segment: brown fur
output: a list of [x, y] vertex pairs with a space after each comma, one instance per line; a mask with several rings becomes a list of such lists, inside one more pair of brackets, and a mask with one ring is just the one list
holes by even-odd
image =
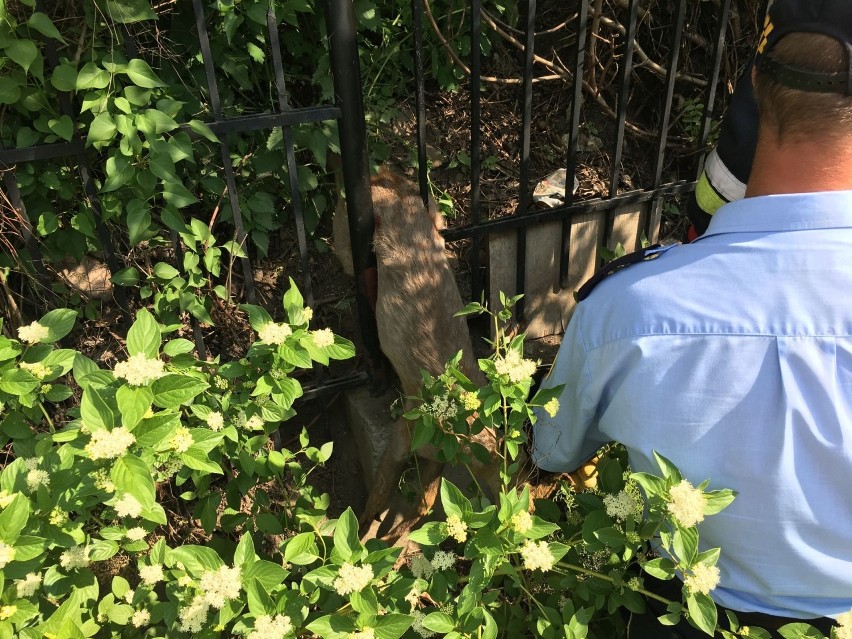
[[[445, 243], [439, 231], [443, 226], [443, 220], [433, 202], [427, 210], [415, 185], [403, 178], [388, 171], [382, 171], [372, 180], [372, 194], [376, 223], [374, 243], [377, 258], [378, 286], [376, 317], [381, 347], [399, 377], [402, 391], [407, 396], [416, 395], [422, 381], [420, 370], [424, 369], [435, 377], [442, 373], [448, 360], [460, 350], [464, 353], [460, 365], [463, 372], [479, 386], [486, 381], [477, 365], [465, 320], [453, 315], [464, 306], [445, 252]], [[411, 439], [410, 425], [400, 419], [397, 435], [392, 438], [379, 467], [372, 492], [369, 496], [361, 520], [362, 532], [386, 506], [397, 485], [410, 453]], [[434, 460], [434, 452], [427, 447], [418, 451], [420, 477], [424, 492], [422, 501], [415, 513], [394, 528], [385, 538], [396, 539], [408, 532], [419, 519], [430, 510], [435, 500], [443, 464]], [[494, 452], [496, 441], [492, 432], [483, 432], [475, 439]], [[486, 469], [481, 469], [486, 481], [497, 479], [497, 465], [495, 461]]]

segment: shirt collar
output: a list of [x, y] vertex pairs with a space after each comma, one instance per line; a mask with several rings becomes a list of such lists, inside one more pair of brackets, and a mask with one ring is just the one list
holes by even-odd
[[702, 238], [726, 233], [777, 232], [847, 227], [852, 227], [852, 190], [813, 193], [772, 195], [747, 198], [726, 204], [714, 214], [707, 230]]

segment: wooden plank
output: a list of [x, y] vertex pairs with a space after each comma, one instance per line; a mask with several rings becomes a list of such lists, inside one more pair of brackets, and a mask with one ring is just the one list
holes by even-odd
[[[606, 213], [592, 212], [574, 217], [570, 227], [569, 281], [567, 289], [560, 289], [558, 272], [562, 222], [556, 221], [529, 227], [527, 231], [527, 254], [525, 290], [526, 325], [522, 328], [530, 339], [559, 334], [564, 331], [575, 307], [574, 292], [595, 273], [598, 267], [598, 249], [603, 244]], [[515, 295], [517, 234], [513, 231], [489, 236], [489, 285], [490, 289], [489, 308], [499, 310], [499, 291], [509, 295]], [[648, 204], [631, 204], [619, 208], [613, 216], [614, 224], [609, 248], [613, 249], [620, 242], [628, 252], [641, 249], [641, 236], [649, 210]]]

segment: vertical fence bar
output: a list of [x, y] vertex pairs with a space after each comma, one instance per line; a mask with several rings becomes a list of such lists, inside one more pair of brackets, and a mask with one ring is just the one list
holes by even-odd
[[[668, 68], [665, 85], [665, 98], [660, 123], [660, 132], [652, 188], [655, 190], [659, 188], [661, 181], [670, 119], [675, 86], [677, 78], [677, 68], [679, 63], [681, 39], [685, 20], [687, 0], [679, 0], [677, 7], [668, 60]], [[652, 232], [659, 227], [662, 198], [655, 198], [651, 203], [647, 220], [644, 231], [645, 237], [653, 241]]]
[[368, 374], [375, 386], [382, 362], [374, 311], [370, 301], [369, 280], [376, 267], [376, 258], [371, 249], [374, 226], [374, 217], [370, 186], [369, 164], [358, 52], [354, 14], [351, 0], [328, 0], [327, 20], [332, 68], [336, 98], [341, 110], [339, 129], [343, 175], [352, 247], [352, 255], [357, 287], [356, 300], [361, 333], [367, 355]]
[[[309, 262], [303, 209], [299, 187], [292, 130], [290, 126], [284, 126], [283, 133], [294, 217], [296, 225], [301, 267], [303, 274], [303, 288], [304, 296], [308, 305], [313, 305], [312, 281]], [[274, 3], [271, 0], [267, 14], [267, 25], [269, 33], [279, 108], [281, 112], [289, 111], [290, 107], [286, 90], [285, 79]]]
[[[516, 214], [525, 214], [529, 208], [530, 152], [533, 88], [533, 66], [535, 34], [536, 0], [528, 0], [527, 19], [525, 37], [523, 91], [523, 106], [520, 169], [519, 202]], [[516, 270], [516, 294], [523, 294], [525, 290], [526, 254], [526, 227], [521, 227], [517, 233]], [[524, 298], [521, 298], [515, 306], [515, 318], [519, 322], [524, 321], [525, 309]]]
[[[216, 121], [222, 120], [223, 115], [208, 34], [205, 21], [203, 5], [201, 0], [193, 0], [193, 5], [201, 50], [210, 97], [211, 108]], [[247, 251], [247, 237], [244, 228], [233, 167], [227, 143], [227, 133], [222, 133], [222, 138], [219, 143], [236, 233], [236, 240], [243, 250]], [[255, 295], [251, 263], [246, 255], [240, 258], [245, 282], [246, 297], [249, 302], [255, 302]]]
[[429, 187], [428, 182], [428, 171], [425, 139], [426, 133], [425, 84], [423, 66], [423, 42], [422, 7], [419, 0], [411, 0], [411, 5], [414, 33], [414, 52], [416, 96], [417, 147], [418, 169], [418, 181], [421, 195], [425, 206], [428, 206]]
[[[471, 172], [471, 221], [474, 225], [480, 221], [480, 172], [481, 166], [480, 159], [481, 137], [481, 67], [480, 63], [481, 53], [481, 33], [480, 0], [472, 0], [471, 7], [470, 27], [471, 53], [470, 65], [471, 75], [471, 137], [470, 150]], [[481, 237], [477, 235], [471, 238], [471, 242], [469, 258], [471, 282], [471, 293], [473, 300], [478, 300], [482, 297], [483, 287], [480, 260]]]
[[717, 31], [715, 35], [713, 61], [713, 69], [708, 82], [707, 92], [705, 96], [704, 113], [698, 144], [699, 149], [705, 148], [712, 119], [712, 114], [720, 71], [724, 47], [724, 43], [728, 22], [731, 0], [722, 0], [721, 5]]
[[[589, 7], [589, 0], [580, 0], [574, 31], [576, 35], [576, 44], [574, 52], [574, 63], [572, 95], [569, 120], [569, 134], [566, 164], [566, 175], [564, 200], [567, 206], [573, 202], [573, 182], [577, 167], [579, 128], [579, 122], [582, 103], [583, 79], [585, 63], [586, 36]], [[569, 266], [571, 231], [571, 218], [566, 218], [562, 223], [561, 235], [562, 239], [560, 254], [560, 288], [565, 289], [569, 284]]]

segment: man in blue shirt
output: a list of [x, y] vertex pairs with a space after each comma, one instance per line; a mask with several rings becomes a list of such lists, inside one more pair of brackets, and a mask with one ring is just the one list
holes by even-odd
[[[653, 258], [625, 268], [603, 279], [576, 309], [545, 387], [565, 384], [556, 418], [540, 413], [534, 429], [534, 461], [546, 471], [571, 471], [613, 439], [626, 445], [633, 471], [657, 472], [653, 450], [672, 460], [695, 486], [710, 477], [710, 488], [732, 488], [739, 494], [731, 506], [698, 525], [703, 545], [721, 548], [719, 586], [710, 593], [717, 605], [768, 620], [810, 619], [822, 627], [852, 607], [852, 281], [852, 1], [826, 0], [806, 3], [776, 0], [769, 11], [765, 50], [753, 76], [761, 121], [757, 149], [745, 199], [724, 206], [715, 214], [705, 235], [691, 244], [655, 250]], [[689, 625], [641, 631], [630, 637], [692, 637]]]

